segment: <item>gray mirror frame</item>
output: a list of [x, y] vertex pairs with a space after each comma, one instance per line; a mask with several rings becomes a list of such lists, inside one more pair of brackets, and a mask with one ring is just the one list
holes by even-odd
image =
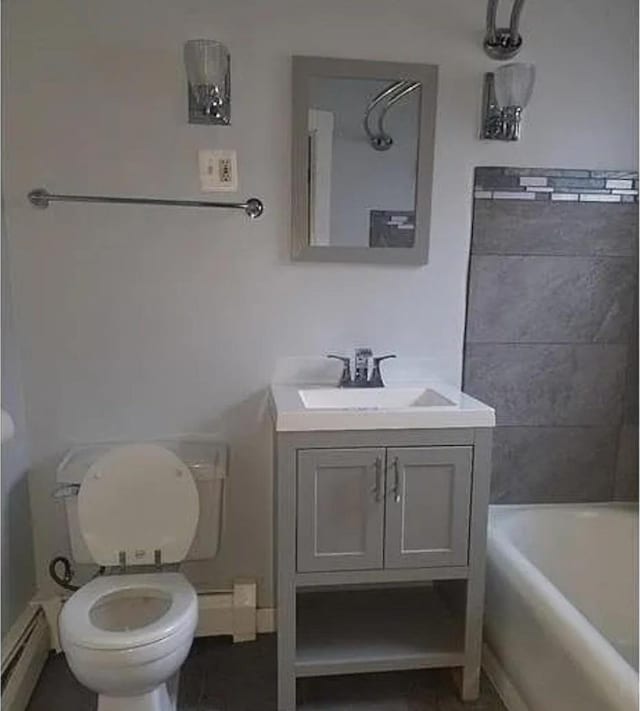
[[[428, 263], [436, 115], [438, 69], [436, 65], [327, 58], [308, 56], [292, 56], [292, 260], [299, 261], [423, 265]], [[416, 214], [415, 245], [410, 248], [311, 246], [309, 240], [307, 176], [309, 170], [307, 143], [307, 117], [309, 78], [318, 76], [420, 81], [422, 85], [420, 107], [416, 193]]]

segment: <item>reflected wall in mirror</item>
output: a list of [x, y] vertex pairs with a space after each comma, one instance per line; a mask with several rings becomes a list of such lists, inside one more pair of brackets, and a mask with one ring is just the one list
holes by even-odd
[[293, 57], [293, 258], [302, 260], [424, 264], [427, 260], [435, 117], [437, 70], [436, 66], [353, 60], [340, 60], [309, 57]]
[[412, 247], [415, 239], [415, 197], [418, 137], [420, 86], [418, 82], [393, 81], [331, 77], [311, 77], [309, 84], [308, 134], [310, 235], [309, 241], [312, 246], [377, 247]]

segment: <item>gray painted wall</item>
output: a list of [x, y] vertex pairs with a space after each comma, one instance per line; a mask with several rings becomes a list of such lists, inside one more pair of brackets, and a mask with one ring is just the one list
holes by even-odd
[[[377, 351], [434, 358], [436, 375], [460, 383], [474, 166], [481, 164], [620, 166], [637, 153], [637, 2], [619, 0], [614, 11], [600, 0], [538, 0], [528, 3], [522, 18], [525, 41], [519, 60], [536, 62], [538, 80], [519, 144], [477, 140], [483, 73], [495, 67], [480, 47], [487, 3], [464, 0], [326, 0], [314, 3], [297, 0], [110, 0], [5, 0], [3, 5], [4, 179], [17, 329], [20, 337], [32, 474], [30, 481], [39, 586], [51, 590], [46, 566], [52, 555], [68, 551], [63, 509], [51, 499], [56, 463], [69, 444], [121, 437], [137, 438], [195, 431], [218, 432], [232, 445], [225, 527], [218, 558], [189, 568], [192, 581], [220, 588], [237, 575], [258, 578], [262, 606], [271, 603], [271, 444], [264, 397], [278, 357], [346, 351], [365, 343]], [[428, 63], [440, 65], [429, 264], [423, 268], [290, 262], [290, 57], [294, 54]], [[197, 149], [237, 148], [241, 197], [254, 194], [265, 200], [266, 214], [254, 223], [235, 213], [120, 206], [56, 204], [44, 212], [28, 206], [25, 195], [38, 184], [57, 191], [197, 198]], [[187, 124], [182, 43], [193, 36], [225, 41], [232, 54], [232, 126], [212, 127]], [[603, 47], [602, 37], [616, 37]]]
[[3, 220], [0, 238], [1, 244], [2, 292], [1, 306], [2, 354], [2, 409], [10, 413], [15, 425], [15, 437], [1, 445], [1, 552], [1, 616], [0, 625], [4, 637], [35, 592], [35, 576], [32, 533], [28, 488], [28, 460], [18, 346], [12, 317], [7, 239]]
[[495, 406], [498, 426], [495, 433], [492, 496], [495, 503], [592, 501], [637, 497], [637, 350], [633, 357], [631, 343], [637, 341], [637, 274], [638, 204], [621, 204], [479, 199], [475, 200], [470, 269], [464, 379], [464, 390]]

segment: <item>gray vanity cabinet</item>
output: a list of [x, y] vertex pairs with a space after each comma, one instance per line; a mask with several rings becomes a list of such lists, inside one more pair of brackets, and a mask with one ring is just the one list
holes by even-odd
[[491, 428], [323, 431], [275, 431], [274, 546], [276, 565], [276, 615], [278, 658], [278, 711], [296, 711], [296, 680], [304, 677], [443, 667], [455, 669], [462, 699], [476, 699], [479, 693], [486, 538], [489, 495]]
[[412, 568], [466, 565], [467, 560], [472, 462], [472, 447], [431, 447], [407, 448], [402, 447], [387, 450], [387, 483], [384, 568]]
[[297, 570], [303, 572], [381, 568], [383, 561], [383, 524], [384, 510], [383, 483], [385, 450], [381, 448], [350, 448], [352, 449], [302, 450], [298, 452], [297, 495]]

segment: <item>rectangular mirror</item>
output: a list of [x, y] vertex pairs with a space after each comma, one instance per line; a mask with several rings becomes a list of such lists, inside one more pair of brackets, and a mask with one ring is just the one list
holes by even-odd
[[437, 87], [437, 66], [429, 65], [295, 56], [293, 60], [292, 203], [292, 256], [294, 260], [404, 264], [425, 264], [428, 260], [428, 251]]

